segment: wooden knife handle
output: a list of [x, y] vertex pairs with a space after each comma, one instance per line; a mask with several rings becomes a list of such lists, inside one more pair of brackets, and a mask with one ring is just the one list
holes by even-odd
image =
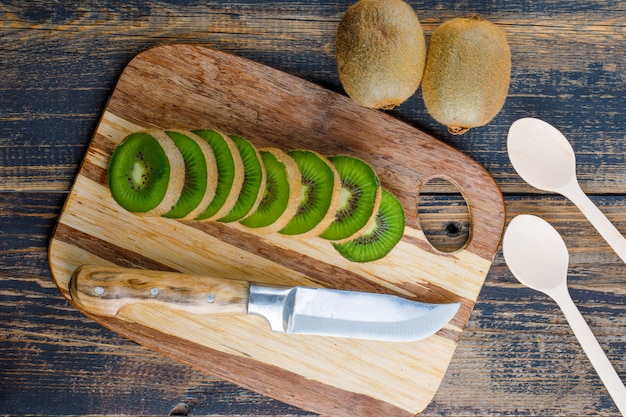
[[116, 316], [124, 306], [137, 303], [162, 307], [168, 309], [188, 312], [196, 314], [222, 314], [247, 313], [247, 308], [250, 284], [246, 281], [233, 280], [178, 273], [95, 265], [83, 265], [76, 269], [70, 281], [70, 293], [74, 302], [85, 311], [92, 314], [111, 317]]

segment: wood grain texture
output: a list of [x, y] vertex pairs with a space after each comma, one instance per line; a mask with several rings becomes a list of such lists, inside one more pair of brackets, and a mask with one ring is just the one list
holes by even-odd
[[[114, 84], [127, 63], [139, 52], [159, 44], [185, 41], [234, 53], [342, 93], [334, 63], [334, 30], [350, 1], [134, 1], [82, 1], [79, 5], [46, 0], [13, 0], [0, 3], [0, 230], [0, 413], [10, 415], [166, 415], [173, 411], [212, 416], [309, 416], [314, 415], [198, 371], [137, 345], [87, 319], [66, 302], [55, 287], [47, 263], [47, 243]], [[508, 217], [523, 213], [540, 214], [558, 227], [570, 249], [570, 286], [576, 301], [620, 374], [626, 379], [624, 316], [625, 273], [623, 264], [573, 207], [561, 198], [538, 192], [522, 182], [509, 164], [504, 140], [509, 124], [523, 116], [542, 117], [562, 130], [575, 147], [582, 187], [624, 234], [626, 230], [624, 136], [626, 97], [625, 59], [626, 13], [623, 1], [464, 2], [446, 1], [408, 1], [417, 10], [428, 38], [437, 25], [450, 18], [478, 12], [503, 27], [513, 52], [512, 84], [504, 109], [493, 122], [462, 137], [452, 137], [426, 114], [419, 92], [390, 114], [454, 146], [489, 170], [505, 193]], [[422, 416], [618, 416], [617, 411], [579, 348], [560, 312], [551, 301], [518, 285], [509, 272], [498, 252], [439, 391]], [[458, 247], [457, 237], [446, 235], [450, 206], [456, 222], [459, 199], [448, 195], [449, 187], [435, 187], [425, 197], [429, 217], [421, 221], [446, 246]], [[144, 258], [131, 261], [151, 266]]]
[[[0, 397], [3, 410], [11, 414], [56, 414], [61, 415], [96, 414], [106, 408], [108, 414], [165, 415], [181, 404], [186, 404], [194, 415], [309, 416], [313, 414], [246, 390], [137, 345], [86, 318], [65, 301], [52, 281], [43, 277], [47, 272], [47, 234], [35, 231], [51, 231], [65, 196], [32, 197], [14, 195], [0, 194], [0, 206], [8, 215], [2, 228], [15, 236], [28, 235], [28, 243], [14, 239], [6, 242], [1, 259], [4, 273], [0, 282], [0, 341], [4, 349], [0, 361]], [[433, 401], [421, 414], [425, 416], [501, 415], [534, 416], [563, 415], [618, 415], [603, 387], [585, 358], [559, 310], [547, 297], [521, 287], [510, 275], [499, 250], [445, 377]], [[540, 215], [555, 225], [571, 248], [570, 286], [575, 299], [620, 375], [626, 375], [623, 298], [626, 293], [626, 270], [619, 259], [593, 231], [582, 215], [561, 197], [508, 197], [507, 202], [508, 219], [517, 214], [529, 211]], [[593, 198], [599, 206], [606, 208], [609, 218], [622, 230], [626, 230], [626, 198], [605, 196]]]
[[[187, 312], [166, 310], [157, 306], [126, 306], [123, 313], [133, 324], [88, 314], [104, 325], [139, 342], [199, 368], [294, 405], [332, 416], [359, 414], [415, 415], [428, 405], [440, 383], [500, 241], [504, 218], [502, 195], [489, 174], [463, 154], [429, 136], [378, 111], [361, 108], [344, 97], [271, 68], [207, 48], [188, 45], [170, 45], [149, 49], [133, 59], [123, 72], [108, 103], [49, 245], [52, 275], [64, 295], [68, 296], [68, 282], [73, 269], [84, 263], [130, 263], [139, 258], [165, 265], [164, 269], [276, 284], [292, 284], [395, 293], [427, 302], [462, 302], [463, 306], [456, 318], [435, 336], [416, 343], [392, 343], [278, 335], [271, 332], [258, 316], [197, 317]], [[332, 250], [329, 242], [319, 238], [295, 239], [277, 234], [257, 235], [240, 225], [144, 217], [125, 212], [114, 202], [106, 185], [106, 168], [113, 149], [128, 133], [149, 127], [187, 129], [208, 127], [245, 137], [259, 148], [270, 146], [285, 150], [308, 148], [327, 156], [348, 153], [371, 163], [384, 188], [390, 189], [404, 205], [408, 224], [402, 243], [382, 260], [365, 264], [351, 263]], [[451, 254], [439, 253], [429, 245], [419, 227], [416, 208], [419, 184], [435, 176], [448, 179], [462, 191], [471, 212], [471, 234], [465, 248]], [[415, 151], [404, 150], [410, 141]]]
[[[129, 2], [123, 6], [106, 3], [86, 3], [79, 8], [49, 7], [44, 0], [7, 5], [2, 14], [6, 35], [0, 41], [6, 57], [6, 76], [2, 81], [5, 89], [3, 137], [10, 137], [18, 149], [2, 164], [6, 180], [0, 186], [6, 190], [69, 189], [86, 146], [85, 138], [91, 137], [106, 100], [125, 65], [138, 52], [159, 44], [185, 41], [232, 52], [317, 83], [342, 93], [334, 59], [334, 36], [338, 22], [350, 2], [164, 2]], [[525, 116], [542, 117], [562, 130], [573, 143], [579, 159], [579, 169], [584, 189], [596, 193], [615, 193], [624, 182], [624, 136], [621, 115], [626, 99], [623, 65], [626, 16], [620, 1], [585, 2], [572, 6], [570, 2], [553, 0], [539, 4], [508, 3], [495, 6], [487, 1], [461, 5], [454, 2], [412, 2], [424, 25], [427, 38], [440, 23], [450, 18], [470, 13], [479, 13], [499, 24], [505, 32], [512, 49], [513, 68], [511, 86], [505, 108], [490, 125], [460, 137], [451, 136], [426, 113], [419, 92], [391, 114], [449, 143], [486, 167], [506, 193], [529, 192], [530, 188], [519, 180], [508, 162], [503, 136], [512, 121]], [[49, 130], [47, 135], [28, 135], [29, 120], [35, 120], [43, 126], [54, 124], [58, 129]], [[30, 62], [39, 56], [46, 56], [34, 69]], [[41, 147], [40, 153], [25, 152], [28, 147]], [[59, 162], [51, 165], [46, 162], [51, 158]], [[19, 95], [23, 100], [8, 100]]]
[[[83, 265], [75, 270], [70, 280], [70, 298], [81, 310], [96, 315], [120, 318], [124, 316], [123, 309], [130, 304], [146, 304], [163, 310], [178, 310], [201, 315], [244, 314], [248, 313], [250, 285], [247, 281], [226, 280], [222, 278], [183, 274], [166, 271], [150, 271], [98, 265]], [[206, 298], [210, 296], [211, 302]]]

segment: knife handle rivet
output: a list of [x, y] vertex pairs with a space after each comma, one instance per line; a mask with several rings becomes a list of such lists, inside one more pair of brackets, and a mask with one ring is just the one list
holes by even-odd
[[161, 291], [157, 288], [151, 288], [150, 291], [151, 296], [157, 296], [160, 292]]
[[97, 296], [101, 296], [104, 295], [105, 291], [106, 290], [102, 287], [98, 286], [94, 288], [94, 292]]
[[214, 303], [215, 301], [215, 295], [213, 294], [209, 294], [208, 296], [207, 294], [206, 301], [209, 303]]

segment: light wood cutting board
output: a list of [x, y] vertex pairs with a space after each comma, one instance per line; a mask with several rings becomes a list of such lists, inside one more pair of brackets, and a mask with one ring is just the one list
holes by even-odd
[[[85, 314], [110, 329], [180, 361], [273, 398], [321, 414], [335, 416], [411, 416], [423, 410], [432, 399], [442, 379], [487, 274], [501, 238], [505, 214], [501, 192], [488, 173], [468, 157], [428, 135], [380, 111], [361, 108], [345, 97], [268, 67], [232, 55], [193, 45], [166, 45], [147, 50], [132, 60], [124, 71], [106, 107], [52, 237], [49, 252], [51, 271], [60, 291], [69, 301], [68, 282], [75, 267], [87, 263], [187, 272], [277, 284], [318, 286], [396, 294], [419, 301], [436, 303], [461, 301], [462, 309], [446, 327], [430, 338], [409, 344], [274, 334], [260, 316], [206, 318], [156, 309], [130, 307], [123, 310], [123, 317], [112, 319]], [[313, 149], [325, 155], [350, 154], [368, 161], [379, 175], [383, 186], [400, 198], [408, 217], [404, 237], [398, 246], [383, 260], [365, 264], [350, 263], [335, 252], [328, 241], [318, 238], [300, 240], [275, 234], [259, 236], [235, 225], [140, 217], [127, 213], [113, 202], [106, 185], [106, 168], [113, 148], [131, 131], [151, 127], [186, 129], [212, 127], [228, 134], [240, 134], [258, 146], [276, 146], [286, 151], [299, 148]], [[458, 187], [468, 203], [472, 227], [467, 246], [451, 254], [435, 251], [421, 231], [417, 215], [418, 187], [432, 177], [447, 179]]]

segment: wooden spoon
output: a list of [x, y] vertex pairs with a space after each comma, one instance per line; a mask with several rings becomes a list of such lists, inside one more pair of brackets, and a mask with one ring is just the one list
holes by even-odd
[[503, 237], [503, 252], [505, 260], [514, 275], [520, 282], [528, 287], [544, 293], [554, 299], [563, 312], [574, 333], [617, 406], [622, 416], [626, 415], [626, 388], [605, 354], [600, 345], [571, 298], [567, 286], [567, 276], [569, 257], [567, 247], [559, 234], [549, 223], [538, 217], [530, 215], [521, 215], [514, 218], [510, 223]]
[[594, 204], [582, 190], [577, 180], [575, 156], [573, 149], [565, 136], [558, 130], [546, 122], [535, 118], [522, 118], [513, 123], [509, 130], [507, 142], [508, 154], [513, 166], [521, 177], [529, 184], [539, 189], [559, 193], [574, 203], [587, 218], [622, 260], [626, 263], [626, 239]]

